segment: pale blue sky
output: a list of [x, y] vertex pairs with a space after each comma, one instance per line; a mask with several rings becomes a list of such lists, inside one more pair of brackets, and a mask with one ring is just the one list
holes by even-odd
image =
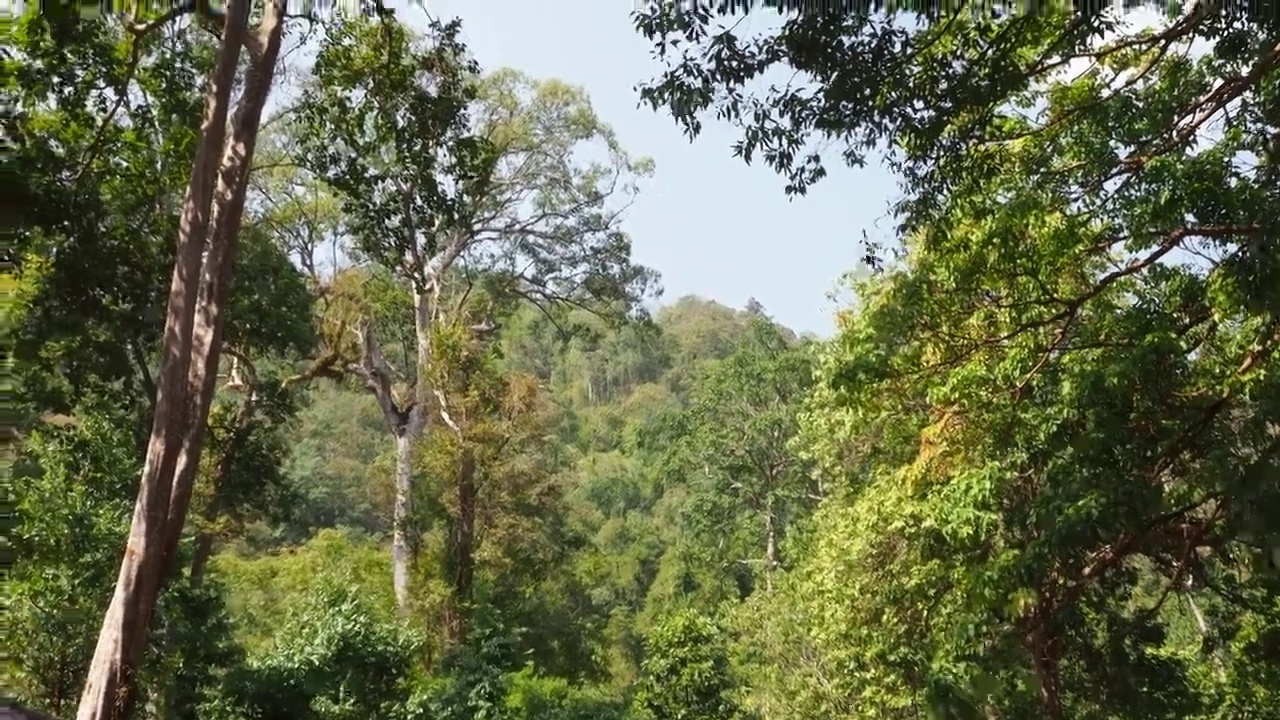
[[[484, 68], [514, 67], [536, 77], [555, 77], [586, 88], [599, 115], [612, 125], [628, 151], [655, 159], [656, 172], [629, 213], [627, 223], [637, 260], [662, 272], [666, 302], [693, 293], [739, 308], [753, 295], [779, 321], [797, 330], [831, 334], [834, 304], [827, 298], [842, 274], [857, 266], [862, 230], [884, 239], [890, 230], [887, 202], [898, 193], [893, 176], [878, 167], [855, 170], [838, 167], [806, 197], [788, 201], [782, 178], [765, 166], [748, 166], [730, 154], [737, 131], [708, 121], [703, 134], [691, 145], [670, 117], [638, 106], [634, 85], [653, 76], [661, 66], [650, 57], [648, 43], [632, 29], [632, 0], [550, 0], [534, 3], [511, 0], [428, 0], [428, 10], [438, 18], [462, 17], [465, 39]], [[747, 20], [756, 30], [770, 26], [769, 17]], [[399, 10], [408, 22], [423, 18], [419, 10]]]

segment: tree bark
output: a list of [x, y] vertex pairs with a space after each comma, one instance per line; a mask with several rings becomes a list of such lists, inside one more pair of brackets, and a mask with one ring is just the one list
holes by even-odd
[[778, 542], [778, 530], [775, 516], [771, 505], [765, 514], [766, 536], [765, 570], [766, 590], [771, 593], [773, 589], [773, 574], [780, 564]]
[[462, 453], [457, 480], [457, 515], [451, 527], [448, 552], [451, 588], [451, 595], [445, 609], [445, 634], [447, 647], [460, 647], [466, 643], [468, 626], [466, 615], [466, 609], [470, 602], [473, 588], [475, 563], [475, 541], [477, 498], [477, 488], [475, 478], [476, 464], [474, 452], [464, 446]]
[[395, 441], [395, 471], [392, 540], [392, 577], [398, 612], [402, 615], [409, 613], [410, 577], [414, 559], [409, 537], [414, 481], [413, 456], [416, 442], [421, 438], [428, 422], [429, 372], [431, 361], [431, 336], [434, 302], [442, 279], [465, 246], [465, 238], [454, 238], [444, 251], [424, 264], [415, 255], [407, 260], [405, 269], [412, 283], [416, 357], [416, 372], [413, 379], [412, 396], [398, 401], [393, 390], [393, 374], [374, 335], [372, 324], [366, 323], [360, 331], [362, 356], [360, 364], [347, 366], [348, 371], [360, 376], [377, 401]]
[[413, 467], [413, 445], [416, 433], [410, 433], [406, 426], [395, 437], [395, 492], [393, 522], [392, 559], [393, 586], [398, 610], [403, 614], [407, 612], [410, 598], [409, 582], [412, 560], [407, 533], [407, 526], [412, 507]]
[[246, 31], [249, 3], [242, 0], [229, 0], [221, 43], [206, 90], [205, 113], [180, 220], [175, 261], [167, 307], [154, 414], [132, 522], [113, 597], [105, 615], [77, 713], [77, 720], [113, 720], [129, 716], [136, 701], [136, 672], [145, 652], [149, 623], [164, 569], [165, 543], [174, 469], [189, 418], [188, 378], [197, 297], [219, 151], [223, 143], [232, 83]]
[[1029, 648], [1032, 653], [1035, 672], [1040, 685], [1040, 694], [1043, 717], [1047, 720], [1063, 720], [1064, 714], [1059, 663], [1054, 640], [1048, 630], [1043, 627], [1037, 627], [1031, 634]]
[[[1197, 624], [1198, 629], [1202, 639], [1202, 646], [1207, 647], [1212, 639], [1212, 632], [1207, 620], [1195, 601], [1191, 591], [1191, 584], [1190, 577], [1187, 582], [1187, 591], [1180, 594], [1185, 598]], [[1225, 683], [1227, 679], [1226, 667], [1220, 652], [1216, 649], [1210, 653], [1215, 666], [1216, 673], [1220, 681]]]
[[413, 293], [416, 363], [412, 404], [396, 436], [396, 459], [392, 549], [393, 579], [397, 607], [401, 614], [407, 613], [410, 599], [410, 574], [414, 559], [408, 536], [408, 527], [412, 510], [414, 480], [413, 459], [414, 446], [421, 436], [426, 424], [426, 394], [428, 383], [427, 372], [430, 365], [432, 317], [430, 295], [415, 281]]
[[268, 4], [257, 31], [249, 38], [250, 62], [241, 99], [233, 120], [233, 132], [224, 151], [217, 186], [213, 236], [201, 281], [198, 312], [195, 319], [193, 337], [193, 355], [188, 392], [194, 418], [188, 428], [177, 460], [172, 494], [168, 512], [164, 562], [167, 574], [173, 572], [197, 473], [220, 361], [226, 308], [233, 279], [249, 176], [264, 107], [270, 93], [281, 43], [284, 22], [282, 1]]
[[362, 350], [361, 363], [348, 366], [348, 371], [361, 376], [378, 403], [395, 444], [394, 504], [392, 526], [392, 580], [398, 611], [402, 616], [408, 612], [410, 571], [412, 562], [412, 553], [408, 538], [408, 523], [412, 509], [414, 443], [420, 437], [424, 424], [424, 407], [419, 403], [411, 401], [405, 406], [398, 402], [392, 390], [392, 372], [382, 353], [371, 324], [366, 324], [360, 331]]
[[431, 302], [429, 294], [415, 283], [413, 293], [416, 360], [414, 395], [407, 410], [398, 410], [393, 402], [382, 403], [385, 413], [389, 407], [396, 412], [387, 414], [395, 440], [395, 488], [392, 542], [393, 585], [398, 611], [403, 615], [408, 613], [410, 598], [410, 577], [414, 559], [408, 535], [413, 503], [414, 474], [413, 463], [415, 445], [422, 435], [426, 425], [426, 395], [428, 380], [426, 376], [430, 363]]

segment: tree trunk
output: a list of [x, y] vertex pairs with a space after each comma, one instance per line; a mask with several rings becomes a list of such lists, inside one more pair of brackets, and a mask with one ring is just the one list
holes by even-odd
[[[255, 33], [248, 41], [250, 60], [243, 91], [231, 123], [232, 133], [224, 148], [215, 192], [210, 234], [211, 240], [203, 268], [192, 337], [192, 360], [187, 380], [191, 416], [176, 465], [167, 523], [161, 590], [179, 574], [177, 557], [197, 476], [220, 364], [225, 313], [234, 276], [248, 180], [263, 110], [273, 81], [283, 28], [282, 5], [269, 4]], [[234, 425], [234, 436], [219, 462], [212, 479], [214, 493], [204, 514], [207, 521], [213, 522], [224, 507], [224, 481], [231, 469], [238, 445], [255, 409], [251, 387]], [[195, 707], [194, 687], [176, 685], [172, 678], [163, 680], [156, 694], [169, 717], [191, 717]], [[198, 534], [189, 582], [194, 587], [201, 586], [214, 538], [207, 530]], [[188, 652], [190, 648], [166, 648], [166, 652]]]
[[1045, 720], [1063, 720], [1064, 710], [1062, 702], [1061, 679], [1058, 659], [1054, 641], [1049, 632], [1043, 627], [1039, 627], [1032, 632], [1030, 640], [1030, 649], [1033, 655], [1033, 662], [1037, 678], [1039, 682], [1042, 712]]
[[113, 597], [105, 615], [77, 713], [77, 720], [113, 720], [129, 716], [136, 701], [136, 673], [145, 651], [149, 623], [161, 583], [174, 469], [189, 418], [188, 378], [194, 320], [218, 154], [223, 143], [232, 83], [245, 35], [249, 4], [240, 0], [229, 0], [221, 44], [207, 87], [205, 112], [182, 212], [162, 346], [153, 421], [132, 522]]
[[780, 566], [778, 540], [778, 533], [775, 515], [771, 508], [765, 512], [766, 539], [765, 568], [766, 590], [772, 593], [773, 585], [773, 573]]
[[408, 539], [414, 481], [413, 460], [414, 446], [425, 428], [426, 412], [427, 373], [430, 363], [431, 302], [427, 292], [415, 282], [413, 294], [415, 340], [416, 350], [415, 394], [399, 428], [393, 428], [396, 440], [395, 497], [394, 502], [392, 547], [393, 583], [398, 611], [403, 615], [407, 614], [410, 597], [410, 573], [414, 562], [413, 551]]
[[394, 503], [392, 525], [392, 579], [398, 613], [407, 615], [410, 596], [410, 572], [412, 564], [412, 554], [408, 536], [412, 505], [414, 444], [422, 433], [425, 409], [421, 403], [413, 402], [402, 409], [392, 392], [392, 373], [382, 354], [371, 325], [367, 324], [361, 329], [362, 359], [361, 364], [349, 366], [349, 370], [363, 377], [366, 386], [377, 400], [395, 445]]
[[[1191, 592], [1191, 582], [1189, 577], [1187, 584], [1187, 592], [1181, 594], [1186, 600], [1196, 621], [1202, 640], [1202, 646], [1209, 647], [1209, 643], [1212, 639], [1212, 632], [1207, 620], [1196, 603]], [[1227, 676], [1225, 664], [1219, 651], [1216, 649], [1211, 652], [1211, 657], [1214, 663], [1217, 676], [1221, 682], [1227, 682]]]
[[397, 607], [401, 614], [407, 614], [410, 597], [409, 588], [409, 578], [412, 561], [406, 528], [412, 508], [413, 466], [413, 444], [417, 433], [411, 433], [407, 424], [395, 438], [395, 493], [393, 523], [392, 554], [393, 584]]
[[210, 531], [202, 531], [196, 538], [188, 582], [196, 589], [202, 586], [209, 559], [211, 558], [214, 538]]
[[477, 489], [475, 479], [476, 464], [473, 450], [464, 447], [460, 463], [457, 481], [457, 515], [451, 527], [448, 551], [451, 588], [451, 595], [445, 609], [445, 634], [447, 647], [460, 647], [466, 643], [467, 633], [466, 611], [471, 599], [474, 578]]
[[281, 43], [284, 22], [282, 1], [268, 5], [257, 31], [250, 40], [250, 62], [241, 99], [233, 120], [233, 133], [224, 151], [217, 187], [213, 237], [200, 286], [199, 309], [194, 322], [192, 365], [188, 382], [194, 419], [187, 431], [176, 465], [174, 485], [168, 516], [165, 550], [166, 572], [173, 571], [198, 468], [221, 355], [223, 328], [238, 249], [248, 182], [264, 107], [269, 96]]

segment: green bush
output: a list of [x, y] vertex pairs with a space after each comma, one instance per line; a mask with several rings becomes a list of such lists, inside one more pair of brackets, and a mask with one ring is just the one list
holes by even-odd
[[504, 720], [624, 720], [627, 715], [624, 704], [620, 700], [610, 697], [599, 688], [575, 686], [565, 679], [540, 676], [533, 666], [529, 665], [521, 671], [509, 675], [504, 711]]
[[236, 716], [256, 720], [391, 720], [405, 716], [411, 689], [411, 671], [417, 665], [421, 639], [396, 623], [377, 619], [352, 588], [323, 588], [312, 601], [291, 614], [267, 650], [240, 669], [229, 683], [228, 695], [207, 716], [220, 718]]
[[690, 610], [683, 610], [659, 621], [645, 638], [645, 657], [641, 667], [642, 675], [636, 697], [637, 710], [653, 720], [733, 720], [741, 715], [733, 696], [736, 686], [730, 667], [723, 631], [712, 619]]

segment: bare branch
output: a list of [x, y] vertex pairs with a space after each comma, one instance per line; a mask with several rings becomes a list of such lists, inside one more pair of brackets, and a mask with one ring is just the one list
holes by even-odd
[[404, 408], [398, 406], [392, 390], [392, 372], [374, 335], [372, 322], [366, 322], [358, 329], [354, 330], [360, 339], [362, 351], [361, 363], [348, 364], [348, 371], [362, 378], [366, 388], [373, 393], [385, 418], [393, 432], [398, 436], [404, 431], [410, 414], [413, 408], [412, 404]]
[[462, 437], [462, 431], [459, 425], [452, 418], [448, 410], [448, 402], [443, 392], [437, 389], [432, 390], [439, 404], [439, 414], [446, 425], [460, 438]]

